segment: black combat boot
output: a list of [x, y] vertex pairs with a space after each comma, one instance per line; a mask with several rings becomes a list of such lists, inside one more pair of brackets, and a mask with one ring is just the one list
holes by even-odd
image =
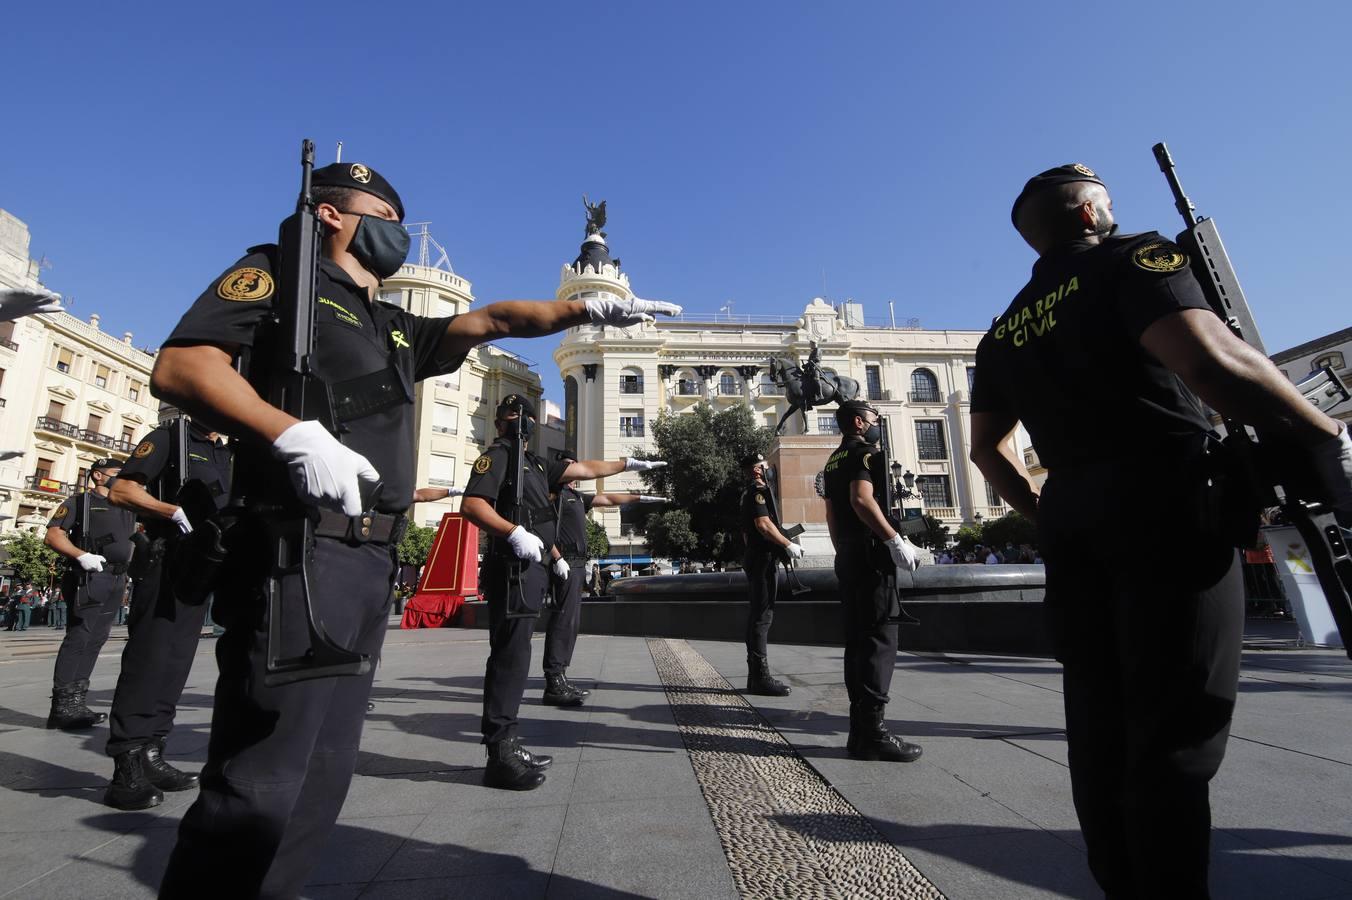
[[851, 702], [850, 706], [849, 729], [846, 748], [849, 755], [853, 757], [859, 750], [860, 739], [864, 733], [864, 729], [861, 723], [861, 717], [862, 705], [856, 702]]
[[591, 693], [589, 690], [581, 688], [571, 682], [567, 677], [566, 671], [559, 674], [568, 689], [585, 699]]
[[538, 753], [533, 753], [522, 746], [519, 739], [516, 739], [517, 751], [519, 756], [526, 765], [534, 769], [543, 770], [547, 768], [552, 764], [553, 760], [552, 756]]
[[144, 768], [146, 776], [155, 787], [161, 790], [173, 792], [188, 790], [198, 786], [199, 780], [198, 775], [181, 771], [163, 759], [164, 744], [162, 740], [154, 740], [144, 746]]
[[487, 748], [487, 764], [483, 783], [489, 787], [521, 791], [532, 790], [539, 787], [546, 779], [544, 772], [530, 765], [523, 759], [518, 738], [512, 737], [489, 744]]
[[89, 710], [84, 702], [88, 686], [88, 680], [54, 686], [50, 713], [46, 725], [47, 729], [78, 730], [94, 727], [106, 720], [107, 715]]
[[851, 729], [851, 737], [846, 749], [850, 757], [857, 760], [907, 762], [915, 761], [923, 754], [921, 747], [889, 733], [884, 720], [885, 706], [876, 704], [860, 704], [857, 722]]
[[567, 707], [580, 707], [583, 703], [584, 697], [571, 688], [562, 674], [545, 673], [546, 687], [542, 699], [545, 704]]
[[753, 654], [748, 656], [748, 676], [746, 693], [769, 696], [788, 696], [791, 692], [791, 687], [786, 684], [775, 679], [770, 674], [766, 657]]
[[137, 747], [117, 755], [114, 759], [115, 773], [105, 795], [105, 804], [118, 810], [130, 811], [147, 809], [159, 805], [165, 796], [149, 779], [145, 770], [147, 747]]

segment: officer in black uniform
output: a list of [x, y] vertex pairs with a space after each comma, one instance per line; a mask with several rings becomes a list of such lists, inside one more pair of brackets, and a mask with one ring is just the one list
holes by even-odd
[[[198, 645], [208, 605], [206, 591], [198, 589], [209, 565], [194, 542], [214, 541], [217, 515], [229, 501], [232, 455], [219, 436], [201, 424], [173, 419], [154, 430], [139, 443], [110, 489], [110, 502], [140, 515], [144, 530], [131, 568], [134, 583], [128, 637], [111, 712], [110, 735], [105, 751], [114, 759], [114, 776], [104, 798], [107, 805], [126, 810], [149, 808], [162, 801], [162, 791], [181, 791], [197, 787], [199, 777], [176, 769], [163, 758], [165, 745]], [[177, 472], [181, 459], [186, 460], [187, 472]], [[204, 530], [193, 539], [194, 525]], [[187, 441], [184, 449], [177, 446], [181, 437]]]
[[[208, 287], [176, 327], [158, 356], [151, 384], [156, 395], [237, 439], [234, 495], [249, 503], [225, 538], [229, 558], [215, 587], [213, 616], [225, 629], [215, 648], [220, 669], [207, 762], [201, 776], [201, 795], [184, 817], [160, 892], [163, 897], [196, 897], [206, 876], [213, 890], [227, 896], [293, 896], [305, 882], [339, 813], [354, 769], [372, 675], [313, 678], [270, 687], [266, 683], [267, 605], [264, 593], [276, 549], [263, 516], [310, 516], [315, 538], [303, 572], [276, 575], [284, 607], [298, 610], [307, 594], [330, 639], [376, 661], [384, 638], [397, 564], [397, 546], [414, 491], [415, 381], [456, 370], [472, 347], [491, 339], [550, 334], [587, 322], [623, 326], [651, 320], [651, 313], [676, 314], [680, 307], [632, 299], [493, 303], [452, 318], [425, 318], [374, 298], [381, 281], [397, 272], [409, 248], [402, 201], [388, 181], [365, 164], [344, 162], [313, 171], [314, 215], [324, 231], [315, 302], [314, 374], [334, 397], [335, 434], [317, 420], [301, 421], [263, 400], [271, 384], [249, 361], [257, 387], [240, 375], [232, 365], [244, 350], [267, 344], [275, 323], [277, 247], [256, 246]], [[289, 615], [280, 623], [281, 655], [300, 654], [311, 646], [304, 615]]]
[[898, 647], [898, 623], [889, 619], [896, 601], [896, 573], [915, 570], [918, 555], [914, 547], [888, 520], [878, 499], [888, 479], [877, 444], [881, 436], [878, 411], [866, 402], [857, 400], [840, 404], [835, 417], [844, 439], [823, 468], [828, 529], [837, 555], [834, 567], [845, 612], [844, 678], [850, 703], [850, 728], [846, 750], [853, 759], [910, 762], [921, 757], [922, 748], [890, 733], [885, 725], [885, 710]]
[[484, 709], [481, 728], [488, 758], [484, 783], [491, 787], [530, 791], [545, 781], [544, 771], [553, 758], [528, 752], [516, 736], [517, 716], [530, 666], [531, 638], [552, 573], [565, 578], [571, 573], [566, 562], [549, 551], [557, 542], [557, 513], [550, 499], [550, 486], [571, 481], [592, 479], [629, 471], [645, 471], [665, 463], [632, 459], [613, 461], [571, 461], [560, 457], [548, 464], [527, 450], [522, 471], [522, 508], [514, 511], [515, 485], [512, 474], [515, 440], [528, 440], [535, 418], [534, 404], [520, 395], [509, 395], [498, 405], [495, 416], [498, 439], [476, 460], [462, 500], [461, 514], [492, 538], [481, 572], [479, 586], [490, 608], [490, 650], [484, 682]]
[[[61, 590], [68, 603], [68, 625], [55, 662], [52, 704], [46, 727], [67, 730], [89, 728], [106, 720], [106, 714], [92, 712], [85, 704], [90, 676], [98, 655], [106, 640], [126, 591], [128, 564], [132, 556], [131, 537], [136, 525], [133, 515], [108, 503], [108, 482], [118, 474], [122, 463], [109, 457], [92, 462], [89, 477], [94, 487], [61, 503], [49, 523], [44, 543], [72, 561], [63, 577]], [[88, 534], [83, 531], [87, 504]]]
[[[587, 494], [578, 491], [576, 480], [557, 485], [551, 497], [559, 516], [557, 541], [552, 553], [557, 568], [557, 560], [563, 560], [562, 575], [556, 573], [554, 588], [556, 603], [547, 625], [543, 658], [543, 668], [546, 684], [542, 699], [547, 704], [568, 707], [581, 706], [590, 692], [573, 684], [567, 677], [566, 671], [573, 657], [580, 621], [581, 596], [586, 574], [587, 550], [587, 514], [593, 508], [617, 507], [635, 503], [665, 502], [665, 498], [631, 493], [609, 493]], [[560, 450], [555, 457], [568, 463], [576, 462], [576, 456]]]
[[[1194, 389], [1211, 407], [1311, 449], [1315, 469], [1346, 511], [1352, 514], [1352, 444], [1338, 424], [1313, 408], [1265, 357], [1233, 336], [1208, 306], [1181, 247], [1157, 233], [1118, 235], [1107, 190], [1092, 170], [1076, 163], [1045, 171], [1028, 181], [1011, 211], [1015, 227], [1038, 254], [1030, 280], [979, 343], [972, 397], [972, 458], [1008, 503], [1036, 522], [1047, 569], [1047, 611], [1063, 672], [1072, 789], [1094, 876], [1109, 897], [1208, 897], [1209, 781], [1221, 764], [1236, 694], [1243, 621], [1243, 589], [1235, 545], [1242, 537], [1245, 504], [1229, 491], [1225, 448], [1218, 444]], [[1040, 495], [1012, 449], [1011, 436], [1022, 420], [1049, 474]], [[1146, 532], [1171, 550], [1125, 566], [1116, 548]], [[1142, 502], [1141, 485], [1168, 506]], [[1108, 411], [1085, 427], [1088, 410]]]
[[769, 462], [757, 451], [741, 460], [740, 465], [749, 480], [740, 500], [740, 512], [745, 551], [743, 566], [748, 585], [749, 609], [745, 636], [748, 668], [747, 693], [783, 697], [791, 693], [791, 688], [770, 674], [767, 655], [767, 640], [773, 617], [778, 585], [778, 568], [781, 561], [801, 558], [804, 554], [803, 548], [782, 534], [776, 502], [766, 478]]

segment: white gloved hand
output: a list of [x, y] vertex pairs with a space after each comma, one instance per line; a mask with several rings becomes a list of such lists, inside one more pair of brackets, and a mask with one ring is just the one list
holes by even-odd
[[293, 486], [300, 498], [310, 504], [339, 509], [347, 516], [357, 516], [363, 511], [362, 490], [365, 485], [375, 485], [380, 481], [379, 473], [364, 456], [344, 446], [317, 421], [310, 420], [297, 423], [282, 433], [273, 444], [273, 453], [276, 458], [286, 463]]
[[61, 311], [60, 295], [43, 289], [33, 290], [0, 290], [0, 321], [10, 321], [35, 313], [49, 313]]
[[175, 509], [174, 513], [170, 517], [172, 522], [177, 525], [180, 530], [183, 534], [192, 533], [193, 529], [186, 514], [183, 509], [180, 507]]
[[543, 541], [522, 526], [518, 525], [508, 534], [506, 539], [517, 559], [539, 562], [542, 558], [544, 547]]
[[1352, 517], [1352, 437], [1345, 425], [1340, 434], [1317, 445], [1311, 449], [1315, 470], [1321, 483], [1329, 494], [1336, 511], [1347, 517]]
[[891, 556], [893, 564], [901, 571], [910, 572], [916, 570], [918, 563], [918, 550], [905, 536], [898, 533], [894, 534], [893, 538], [885, 542]]
[[102, 572], [106, 558], [102, 555], [86, 552], [77, 557], [76, 561], [85, 572]]
[[630, 457], [626, 459], [624, 471], [627, 472], [634, 471], [641, 472], [663, 467], [667, 466], [667, 462], [659, 460], [642, 460]]
[[593, 324], [623, 327], [655, 321], [654, 314], [673, 316], [681, 314], [682, 306], [660, 301], [648, 301], [635, 298], [622, 300], [596, 298], [585, 300], [586, 310]]
[[642, 503], [661, 503], [670, 502], [668, 498], [660, 496], [650, 495], [643, 495], [639, 494], [637, 498], [637, 502]]
[[460, 487], [447, 487], [447, 497], [456, 497], [464, 495], [464, 488]]
[[553, 571], [556, 577], [561, 580], [565, 580], [569, 577], [570, 567], [562, 557], [553, 561]]
[[805, 555], [805, 550], [799, 545], [791, 541], [785, 549], [791, 559], [795, 560], [800, 559]]

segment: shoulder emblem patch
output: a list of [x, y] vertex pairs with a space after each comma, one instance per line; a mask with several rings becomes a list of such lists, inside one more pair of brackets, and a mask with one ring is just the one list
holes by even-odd
[[1188, 266], [1188, 257], [1179, 246], [1168, 240], [1155, 240], [1137, 248], [1132, 255], [1132, 261], [1137, 267], [1150, 272], [1161, 273], [1173, 273]]
[[68, 515], [70, 510], [67, 505], [63, 504], [57, 508], [53, 515], [53, 518], [62, 518]]
[[870, 465], [873, 453], [864, 453], [862, 460], [862, 467], [868, 468]]
[[262, 269], [254, 267], [240, 267], [229, 273], [221, 279], [217, 289], [218, 296], [225, 300], [247, 302], [252, 302], [265, 299], [271, 296], [274, 291], [275, 285], [271, 275]]
[[477, 459], [473, 466], [473, 471], [478, 474], [482, 474], [486, 473], [491, 469], [492, 463], [491, 457], [487, 455], [483, 455]]
[[755, 495], [755, 502], [760, 505], [766, 505], [766, 499], [762, 493], [757, 492]]
[[149, 456], [154, 450], [154, 446], [153, 442], [147, 440], [140, 443], [133, 452], [133, 456], [138, 459]]

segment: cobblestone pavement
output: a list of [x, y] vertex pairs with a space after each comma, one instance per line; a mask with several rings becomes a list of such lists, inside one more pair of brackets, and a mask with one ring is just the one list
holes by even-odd
[[[838, 647], [771, 646], [771, 668], [795, 690], [786, 698], [744, 697], [729, 689], [745, 682], [741, 643], [582, 636], [569, 676], [594, 692], [581, 710], [542, 706], [538, 674], [528, 688], [521, 733], [527, 746], [556, 756], [545, 786], [530, 793], [498, 792], [480, 785], [484, 753], [478, 743], [479, 689], [487, 650], [483, 632], [448, 629], [408, 632], [394, 629], [387, 642], [352, 790], [307, 898], [579, 897], [896, 896], [967, 898], [1095, 897], [1070, 802], [1057, 664], [1039, 659], [904, 653], [899, 657], [889, 718], [894, 730], [925, 746], [925, 757], [910, 765], [854, 762], [843, 751], [848, 716]], [[1258, 623], [1247, 645], [1234, 737], [1214, 791], [1214, 895], [1218, 898], [1352, 898], [1352, 665], [1340, 652], [1298, 649], [1282, 626]], [[172, 795], [152, 813], [118, 813], [99, 804], [111, 767], [102, 751], [107, 729], [68, 735], [43, 729], [56, 640], [31, 632], [0, 634], [0, 897], [152, 897], [189, 794]], [[174, 761], [193, 769], [204, 759], [214, 668], [211, 639], [203, 639], [168, 750]], [[95, 671], [90, 705], [106, 710], [116, 678], [122, 631], [117, 629]], [[865, 870], [834, 878], [860, 859]]]

